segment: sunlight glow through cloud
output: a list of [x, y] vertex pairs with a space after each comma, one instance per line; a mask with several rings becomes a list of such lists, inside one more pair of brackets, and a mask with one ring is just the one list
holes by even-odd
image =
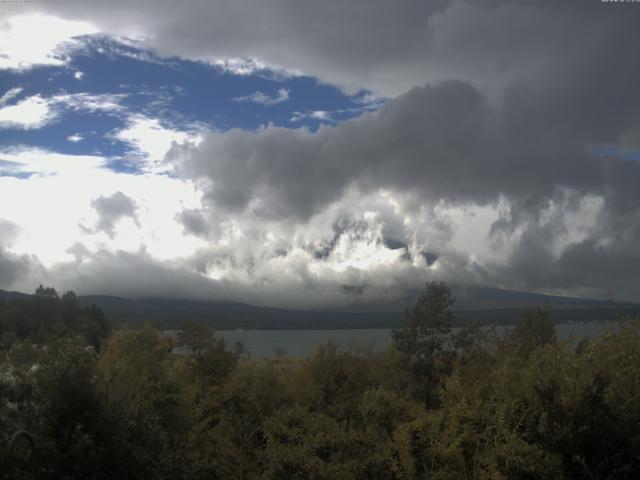
[[146, 116], [137, 115], [130, 118], [128, 126], [124, 129], [119, 131], [115, 134], [115, 138], [128, 143], [134, 148], [144, 161], [148, 169], [155, 170], [167, 169], [161, 165], [166, 155], [174, 143], [181, 144], [187, 142], [195, 144], [199, 143], [201, 138], [198, 134], [175, 130], [170, 128], [163, 127], [158, 119], [145, 117]]
[[81, 45], [74, 37], [96, 33], [98, 30], [94, 26], [87, 22], [64, 20], [55, 16], [39, 14], [15, 15], [0, 22], [0, 69], [27, 69], [37, 65], [61, 65], [67, 62], [69, 52]]

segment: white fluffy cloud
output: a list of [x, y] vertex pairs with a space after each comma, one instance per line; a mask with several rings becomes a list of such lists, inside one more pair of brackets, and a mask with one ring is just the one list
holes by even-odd
[[[6, 225], [20, 225], [1, 234], [2, 257], [16, 269], [1, 287], [30, 291], [40, 282], [48, 282], [83, 293], [162, 295], [174, 280], [184, 284], [169, 293], [205, 299], [233, 299], [264, 304], [298, 307], [318, 307], [363, 302], [401, 295], [404, 286], [420, 286], [427, 264], [422, 252], [430, 248], [442, 255], [442, 260], [431, 265], [434, 272], [440, 267], [447, 271], [453, 268], [444, 251], [446, 242], [434, 242], [432, 233], [439, 228], [435, 216], [412, 217], [406, 214], [402, 201], [387, 192], [373, 192], [365, 197], [355, 190], [304, 225], [293, 222], [259, 222], [251, 212], [230, 216], [223, 210], [206, 212], [207, 225], [214, 214], [220, 220], [205, 232], [187, 231], [183, 212], [199, 212], [203, 205], [203, 192], [190, 181], [151, 173], [140, 175], [118, 174], [102, 168], [104, 158], [56, 154], [37, 150], [6, 151], [0, 157], [13, 166], [0, 179], [0, 217]], [[387, 236], [404, 239], [405, 244], [388, 246]], [[162, 286], [146, 276], [160, 273], [165, 277]], [[141, 265], [134, 276], [131, 271], [133, 259]], [[25, 172], [36, 172], [27, 179], [14, 176]]]
[[46, 97], [37, 94], [22, 99], [13, 104], [7, 104], [22, 92], [22, 88], [15, 88], [6, 92], [0, 100], [0, 129], [5, 128], [35, 129], [40, 128], [54, 121], [66, 110], [93, 112], [105, 112], [115, 114], [124, 114], [125, 110], [119, 103], [126, 96], [122, 94], [91, 94], [85, 93], [63, 94]]
[[197, 145], [201, 139], [196, 127], [192, 132], [183, 131], [164, 126], [158, 119], [146, 117], [142, 115], [133, 115], [128, 118], [128, 125], [114, 134], [114, 138], [129, 144], [142, 162], [142, 167], [152, 171], [164, 171], [167, 167], [163, 164], [166, 155], [174, 144], [182, 144], [186, 142]]
[[[39, 128], [46, 124], [52, 117], [48, 101], [39, 95], [35, 95], [19, 101], [15, 104], [2, 106], [0, 108], [0, 128], [17, 128], [26, 129]], [[5, 93], [5, 97], [11, 92]]]
[[[193, 237], [182, 235], [183, 227], [175, 221], [175, 216], [184, 209], [199, 206], [199, 195], [188, 182], [157, 175], [134, 175], [118, 174], [102, 168], [104, 158], [56, 154], [37, 150], [1, 153], [0, 159], [13, 163], [12, 170], [3, 172], [13, 176], [0, 176], [0, 218], [20, 226], [19, 241], [12, 245], [12, 253], [35, 255], [47, 268], [74, 257], [67, 251], [79, 242], [92, 253], [105, 249], [111, 251], [137, 251], [144, 249], [156, 258], [163, 260], [186, 255], [203, 242]], [[118, 192], [135, 202], [136, 221], [117, 221], [99, 198], [112, 198]], [[104, 224], [105, 219], [111, 221], [107, 229], [90, 229], [85, 227]], [[16, 176], [23, 172], [38, 172], [28, 178]], [[7, 168], [3, 162], [0, 168]]]
[[[69, 53], [80, 45], [75, 37], [96, 33], [97, 29], [91, 23], [80, 21], [65, 20], [54, 16], [35, 13], [27, 14], [19, 14], [19, 4], [15, 10], [16, 15], [5, 17], [0, 23], [0, 69], [25, 69], [40, 65], [61, 65], [67, 62]], [[6, 4], [2, 6], [3, 10], [8, 7]]]
[[72, 156], [51, 152], [44, 150], [24, 147], [0, 150], [0, 174], [14, 176], [19, 175], [28, 176], [26, 175], [44, 176], [59, 175], [76, 176], [79, 178], [83, 175], [100, 167], [104, 161], [102, 157], [82, 155]]

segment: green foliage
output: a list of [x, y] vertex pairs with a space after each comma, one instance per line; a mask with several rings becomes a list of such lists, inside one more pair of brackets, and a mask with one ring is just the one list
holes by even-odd
[[451, 289], [442, 281], [432, 281], [426, 283], [426, 289], [414, 306], [407, 310], [405, 324], [400, 328], [392, 331], [392, 335], [395, 348], [405, 356], [405, 367], [412, 377], [414, 398], [423, 402], [427, 407], [437, 406], [438, 402], [437, 390], [442, 376], [448, 372], [451, 362], [452, 353], [451, 328], [453, 317], [452, 307], [455, 301]]
[[80, 337], [66, 337], [52, 342], [41, 356], [38, 363], [30, 370], [33, 389], [33, 397], [39, 401], [30, 402], [27, 429], [45, 441], [40, 442], [40, 460], [53, 471], [60, 472], [75, 478], [93, 478], [96, 465], [103, 465], [106, 459], [105, 450], [95, 447], [102, 442], [105, 433], [102, 429], [103, 406], [95, 384], [95, 373], [96, 351], [91, 347], [87, 347]]
[[344, 428], [348, 429], [358, 409], [360, 398], [367, 388], [373, 385], [367, 355], [349, 351], [340, 351], [335, 343], [330, 342], [318, 347], [302, 366], [298, 378], [305, 383], [305, 396], [307, 396], [309, 405], [315, 410], [325, 411], [339, 422], [344, 423]]
[[393, 338], [397, 349], [411, 356], [416, 361], [427, 358], [438, 352], [442, 351], [446, 346], [447, 335], [450, 333], [453, 320], [453, 313], [451, 309], [455, 301], [451, 289], [442, 281], [432, 281], [427, 283], [425, 291], [420, 297], [415, 305], [407, 310], [405, 324], [399, 329], [393, 331]]
[[362, 430], [356, 429], [345, 430], [336, 419], [324, 413], [310, 410], [302, 407], [282, 409], [271, 417], [266, 424], [265, 468], [262, 478], [271, 479], [366, 479], [374, 478], [379, 479], [393, 478], [391, 451], [384, 442]]
[[137, 478], [150, 475], [154, 478], [180, 478], [179, 454], [186, 427], [190, 426], [188, 410], [180, 391], [180, 386], [171, 375], [174, 360], [170, 355], [172, 345], [169, 340], [161, 337], [148, 324], [141, 330], [126, 329], [116, 332], [106, 344], [96, 366], [100, 396], [107, 405], [111, 416], [110, 421], [114, 428], [113, 439], [118, 445], [113, 452], [118, 454], [117, 468], [123, 476], [127, 473]]
[[239, 354], [229, 351], [223, 338], [215, 336], [214, 332], [207, 326], [195, 324], [187, 324], [181, 331], [178, 342], [189, 350], [190, 354], [187, 360], [187, 367], [191, 372], [193, 380], [198, 383], [200, 389], [204, 393], [209, 389], [219, 385], [230, 375], [237, 363]]
[[536, 349], [542, 346], [552, 343], [556, 341], [556, 332], [548, 310], [539, 308], [531, 310], [525, 311], [521, 316], [511, 335], [510, 339], [514, 349], [519, 356], [526, 358]]
[[110, 325], [104, 313], [94, 305], [82, 306], [73, 292], [69, 291], [60, 297], [54, 288], [46, 288], [40, 285], [33, 296], [23, 299], [16, 299], [0, 304], [0, 348], [9, 349], [14, 341], [27, 339], [33, 342], [41, 344], [56, 338], [72, 335], [81, 335], [89, 345], [99, 350], [102, 339], [107, 337], [110, 331]]
[[[453, 333], [451, 326], [452, 295], [446, 284], [432, 281], [418, 303], [408, 313], [406, 325], [394, 333], [395, 346], [385, 352], [340, 348], [332, 342], [320, 346], [305, 359], [249, 359], [231, 350], [208, 328], [187, 324], [177, 341], [188, 348], [189, 355], [173, 355], [173, 342], [150, 327], [116, 330], [97, 350], [90, 339], [91, 324], [101, 333], [101, 316], [79, 306], [73, 293], [58, 297], [53, 289], [40, 288], [31, 301], [0, 304], [2, 325], [16, 336], [3, 339], [5, 349], [0, 359], [0, 429], [10, 432], [25, 428], [36, 436], [43, 479], [322, 479], [634, 479], [640, 477], [640, 321], [626, 321], [606, 335], [574, 346], [571, 342], [558, 342], [547, 311], [526, 312], [516, 329], [501, 336], [474, 323]], [[18, 328], [15, 319], [27, 322]]]

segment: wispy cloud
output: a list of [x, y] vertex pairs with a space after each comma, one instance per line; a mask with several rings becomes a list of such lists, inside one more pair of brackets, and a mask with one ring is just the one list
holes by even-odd
[[331, 116], [332, 112], [321, 110], [311, 110], [313, 111], [299, 112], [293, 112], [292, 116], [289, 121], [295, 122], [299, 122], [308, 119], [313, 119], [328, 122], [335, 123], [335, 120]]
[[23, 89], [20, 87], [16, 87], [9, 90], [4, 94], [0, 98], [0, 106], [4, 105], [21, 93]]
[[357, 107], [329, 110], [315, 110], [297, 111], [293, 112], [290, 121], [293, 122], [298, 122], [311, 119], [327, 122], [334, 123], [364, 112], [378, 110], [384, 106], [387, 99], [368, 93], [352, 97], [356, 104], [362, 105]]
[[64, 108], [68, 108], [77, 111], [86, 111], [92, 113], [100, 111], [105, 112], [124, 112], [125, 108], [121, 104], [122, 100], [128, 96], [125, 94], [99, 94], [77, 93], [75, 94], [66, 94], [54, 96], [47, 100], [52, 104]]
[[67, 94], [44, 97], [38, 94], [24, 98], [16, 103], [8, 105], [6, 104], [12, 100], [23, 90], [19, 88], [14, 88], [5, 93], [0, 100], [0, 128], [37, 129], [51, 123], [63, 114], [65, 110], [82, 111], [93, 113], [98, 111], [116, 113], [122, 113], [126, 110], [119, 103], [127, 96], [122, 94], [113, 95], [109, 94], [99, 94], [95, 95], [86, 93]]
[[280, 88], [274, 95], [270, 95], [263, 92], [258, 91], [250, 95], [237, 97], [232, 100], [239, 102], [250, 102], [267, 106], [270, 106], [279, 104], [289, 100], [290, 90], [284, 88]]

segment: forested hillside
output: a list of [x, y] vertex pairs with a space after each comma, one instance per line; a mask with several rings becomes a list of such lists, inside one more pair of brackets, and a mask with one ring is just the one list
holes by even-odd
[[[216, 330], [254, 329], [261, 330], [296, 330], [396, 328], [402, 324], [407, 306], [414, 304], [421, 293], [412, 291], [407, 296], [395, 301], [335, 308], [323, 310], [296, 310], [252, 305], [235, 302], [212, 302], [165, 298], [143, 298], [134, 299], [100, 295], [74, 296], [79, 304], [84, 307], [97, 306], [108, 316], [114, 326], [132, 325], [140, 327], [149, 322], [157, 329], [179, 329], [186, 321], [204, 324]], [[457, 300], [453, 306], [455, 326], [475, 321], [491, 325], [514, 325], [524, 310], [540, 307], [550, 308], [549, 314], [554, 323], [614, 321], [622, 315], [640, 316], [640, 305], [635, 303], [552, 296], [479, 287], [453, 288]], [[28, 299], [29, 295], [0, 290], [0, 300]]]
[[329, 342], [304, 359], [251, 359], [219, 338], [206, 326], [186, 324], [178, 341], [191, 353], [181, 357], [171, 354], [173, 344], [148, 325], [138, 329], [124, 328], [111, 332], [99, 308], [78, 306], [71, 292], [59, 297], [53, 289], [39, 289], [32, 298], [11, 300], [0, 305], [0, 324], [3, 334], [0, 370], [0, 427], [8, 435], [23, 429], [34, 437], [38, 463], [28, 448], [14, 448], [10, 455], [10, 478], [77, 479], [469, 479], [634, 479], [640, 476], [640, 320], [624, 319], [616, 332], [578, 343], [558, 341], [547, 311], [537, 310], [526, 312], [513, 332], [501, 336], [472, 324], [454, 334], [451, 329], [453, 297], [445, 283], [432, 282], [408, 313], [403, 325], [394, 332], [394, 345], [385, 353], [362, 349], [341, 350]]

